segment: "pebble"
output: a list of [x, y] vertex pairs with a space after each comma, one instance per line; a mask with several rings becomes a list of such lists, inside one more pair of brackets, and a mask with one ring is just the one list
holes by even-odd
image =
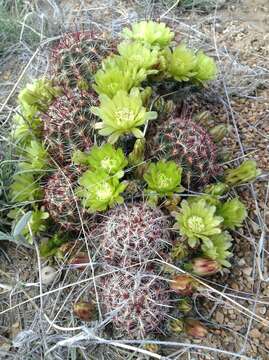
[[215, 316], [217, 322], [221, 324], [224, 322], [224, 314], [222, 312], [218, 311]]
[[252, 338], [259, 338], [261, 335], [260, 331], [257, 329], [255, 328], [251, 330], [250, 333], [249, 333]]
[[54, 268], [50, 266], [45, 266], [41, 271], [41, 280], [42, 284], [47, 285], [51, 284], [56, 278], [57, 276], [57, 272]]
[[252, 267], [246, 267], [248, 268], [244, 268], [242, 271], [246, 276], [250, 276], [252, 272], [253, 268], [252, 270]]

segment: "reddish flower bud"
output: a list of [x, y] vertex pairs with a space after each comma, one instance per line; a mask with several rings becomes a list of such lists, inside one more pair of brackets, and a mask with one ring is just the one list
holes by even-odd
[[74, 304], [73, 309], [74, 314], [79, 318], [84, 321], [89, 321], [92, 319], [95, 308], [95, 307], [92, 303], [88, 302], [84, 302], [82, 301]]
[[208, 332], [207, 328], [203, 325], [200, 321], [192, 319], [186, 319], [185, 322], [185, 331], [188, 336], [199, 339], [203, 338], [207, 336]]
[[80, 252], [70, 260], [69, 264], [72, 265], [77, 269], [81, 271], [82, 271], [86, 268], [90, 261], [89, 258], [88, 254], [81, 252]]
[[174, 277], [171, 283], [171, 288], [179, 294], [185, 296], [192, 295], [196, 287], [197, 283], [192, 277], [188, 275], [182, 274], [183, 275], [178, 275]]
[[214, 260], [207, 258], [198, 257], [198, 258], [193, 259], [192, 264], [192, 270], [194, 274], [201, 276], [211, 275], [216, 273], [220, 270], [220, 266], [218, 262], [215, 260]]

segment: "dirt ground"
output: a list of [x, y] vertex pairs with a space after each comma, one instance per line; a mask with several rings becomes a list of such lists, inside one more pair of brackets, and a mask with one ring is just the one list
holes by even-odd
[[[197, 10], [188, 11], [172, 10], [164, 20], [173, 23], [176, 28], [183, 29], [193, 44], [201, 41], [221, 57], [221, 78], [216, 84], [216, 90], [222, 91], [222, 103], [217, 99], [207, 102], [205, 98], [199, 111], [209, 109], [220, 122], [228, 122], [234, 126], [229, 144], [232, 149], [232, 158], [236, 159], [248, 156], [256, 159], [263, 172], [258, 182], [253, 185], [240, 188], [239, 193], [250, 209], [248, 225], [241, 231], [235, 234], [235, 243], [233, 265], [232, 269], [213, 279], [210, 284], [218, 290], [218, 294], [207, 289], [197, 294], [197, 309], [201, 317], [210, 327], [209, 335], [206, 339], [194, 341], [183, 336], [178, 338], [178, 342], [198, 345], [193, 351], [184, 351], [172, 359], [220, 359], [231, 360], [233, 356], [225, 354], [226, 351], [238, 354], [238, 358], [264, 360], [269, 359], [269, 328], [265, 320], [269, 320], [269, 260], [268, 256], [269, 196], [269, 7], [269, 0], [243, 0], [230, 2], [216, 11], [204, 12]], [[37, 314], [38, 301], [28, 301], [39, 294], [38, 281], [38, 260], [35, 253], [21, 247], [17, 248], [6, 244], [4, 248], [6, 254], [1, 258], [0, 275], [0, 285], [4, 286], [0, 294], [0, 359], [38, 360], [40, 355], [35, 358], [27, 358], [27, 349], [20, 355], [18, 349], [24, 340], [17, 337], [21, 330], [27, 329], [33, 332], [28, 336], [34, 336], [36, 323], [40, 320]], [[51, 7], [49, 2], [40, 2], [39, 10], [44, 12], [48, 17], [56, 14], [59, 8], [67, 24], [72, 27], [77, 20], [77, 9], [83, 18], [89, 16], [97, 22], [113, 19], [115, 27], [120, 26], [122, 22], [139, 18], [144, 10], [143, 1], [118, 1], [113, 14], [107, 0], [91, 1], [64, 1], [58, 1], [58, 8]], [[30, 51], [11, 56], [5, 61], [0, 72], [1, 105], [13, 89], [14, 84], [34, 53]], [[44, 67], [42, 58], [27, 70], [22, 79], [22, 83], [39, 72], [38, 64]], [[168, 7], [155, 7], [157, 17], [165, 13]], [[138, 355], [127, 357], [115, 356], [110, 359], [144, 359]], [[54, 298], [46, 296], [45, 301], [49, 302], [52, 310]], [[92, 16], [86, 9], [98, 8]], [[15, 104], [15, 98], [11, 96], [9, 106]], [[207, 348], [219, 349], [224, 352], [214, 352]], [[59, 329], [59, 340], [64, 339]], [[104, 356], [99, 360], [109, 358], [104, 351]], [[16, 339], [17, 348], [11, 342]], [[60, 296], [69, 296], [67, 291]], [[150, 6], [147, 6], [147, 15], [150, 11]], [[206, 36], [199, 39], [200, 33]], [[25, 305], [17, 306], [24, 301]], [[5, 110], [4, 117], [9, 112]], [[54, 24], [54, 28], [61, 25]]]

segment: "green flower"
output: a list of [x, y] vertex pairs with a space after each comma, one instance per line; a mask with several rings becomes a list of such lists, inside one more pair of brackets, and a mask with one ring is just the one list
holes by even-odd
[[131, 42], [125, 41], [118, 44], [118, 49], [119, 53], [124, 60], [130, 64], [138, 69], [144, 69], [148, 70], [151, 69], [147, 74], [154, 74], [159, 71], [152, 69], [158, 62], [158, 58], [159, 52], [157, 48], [153, 49], [139, 42]]
[[123, 199], [120, 195], [126, 188], [127, 184], [123, 183], [120, 183], [118, 178], [114, 176], [109, 176], [105, 171], [101, 170], [94, 172], [88, 170], [80, 177], [79, 182], [80, 186], [77, 191], [77, 195], [82, 198], [82, 205], [86, 208], [88, 208], [90, 212], [103, 211], [112, 206], [123, 203]]
[[217, 208], [217, 214], [223, 218], [224, 220], [222, 224], [224, 228], [235, 230], [235, 227], [240, 227], [247, 216], [247, 213], [245, 205], [240, 201], [236, 198], [229, 200], [224, 203]]
[[221, 182], [219, 182], [217, 183], [208, 185], [205, 189], [204, 192], [213, 196], [221, 196], [228, 192], [229, 188], [229, 186], [228, 185]]
[[224, 232], [219, 234], [211, 236], [210, 239], [212, 243], [211, 245], [207, 244], [203, 244], [201, 247], [203, 252], [203, 255], [211, 259], [216, 260], [219, 264], [223, 266], [229, 267], [231, 266], [230, 261], [226, 260], [232, 256], [232, 253], [228, 250], [231, 248], [232, 244], [232, 238], [228, 232]]
[[154, 192], [161, 196], [169, 196], [173, 195], [173, 193], [181, 191], [183, 189], [180, 185], [181, 182], [182, 168], [173, 161], [166, 161], [162, 160], [155, 163], [151, 163], [148, 168], [143, 178], [147, 181], [148, 187], [147, 192], [149, 193]]
[[110, 67], [106, 66], [108, 67], [104, 70], [101, 69], [97, 71], [94, 78], [96, 83], [92, 85], [94, 89], [98, 94], [105, 94], [111, 98], [120, 90], [128, 92], [134, 85], [133, 75], [130, 70], [126, 71], [117, 67]]
[[32, 140], [29, 146], [25, 148], [24, 152], [25, 158], [24, 156], [24, 161], [19, 164], [19, 168], [22, 170], [27, 170], [31, 171], [38, 172], [45, 169], [48, 165], [48, 155], [46, 150], [43, 146], [41, 142], [34, 140]]
[[196, 61], [196, 65], [194, 69], [195, 75], [195, 80], [196, 80], [202, 83], [211, 80], [215, 79], [217, 75], [217, 67], [215, 62], [214, 59], [206, 55], [201, 51], [197, 54]]
[[50, 103], [51, 103], [55, 96], [59, 94], [59, 89], [53, 86], [51, 81], [47, 79], [43, 78], [44, 79], [39, 79], [35, 80], [32, 84], [28, 84], [20, 93], [18, 97], [19, 103], [22, 108], [29, 111], [29, 107], [42, 112], [46, 111]]
[[87, 157], [87, 163], [93, 171], [99, 171], [100, 168], [105, 171], [109, 175], [115, 175], [120, 179], [124, 174], [124, 170], [123, 172], [124, 167], [128, 164], [128, 162], [121, 148], [116, 149], [110, 144], [106, 144], [100, 147], [94, 146], [91, 150]]
[[167, 59], [167, 71], [175, 80], [180, 81], [188, 81], [195, 76], [196, 73], [195, 68], [197, 64], [197, 60], [195, 55], [192, 50], [189, 49], [183, 44], [176, 47], [173, 52], [170, 51], [166, 53]]
[[132, 30], [128, 29], [127, 28], [123, 29], [123, 37], [144, 42], [152, 46], [158, 46], [162, 48], [170, 44], [170, 43], [174, 37], [174, 33], [163, 23], [159, 23], [152, 21], [142, 21], [132, 25]]
[[[25, 113], [23, 113], [23, 115], [16, 114], [12, 119], [13, 123], [13, 127], [11, 133], [12, 141], [17, 142], [15, 143], [20, 143], [20, 145], [25, 146], [29, 145], [32, 139], [33, 140], [36, 136], [38, 139], [41, 135], [42, 129], [42, 123], [40, 118], [31, 115], [25, 115]], [[36, 114], [36, 111], [34, 111], [34, 114]]]
[[13, 177], [13, 182], [10, 186], [10, 197], [12, 202], [16, 202], [33, 201], [38, 200], [42, 198], [42, 193], [41, 188], [38, 182], [35, 178], [33, 173], [31, 172], [27, 172], [23, 171], [16, 173]]
[[194, 247], [200, 239], [207, 244], [212, 244], [210, 237], [213, 235], [221, 233], [221, 225], [223, 218], [216, 215], [216, 207], [208, 205], [205, 200], [202, 199], [190, 204], [185, 200], [182, 201], [181, 206], [180, 213], [175, 214], [177, 222], [176, 226], [179, 230], [181, 234], [187, 236], [189, 245], [192, 247]]
[[145, 124], [149, 120], [157, 118], [157, 112], [147, 112], [143, 106], [141, 96], [137, 88], [131, 90], [130, 94], [124, 91], [118, 91], [116, 95], [111, 99], [106, 95], [101, 95], [100, 100], [101, 104], [100, 107], [92, 107], [91, 109], [93, 113], [101, 118], [103, 120], [94, 126], [99, 129], [99, 134], [105, 136], [109, 136], [108, 141], [111, 143], [115, 143], [121, 135], [132, 133], [136, 138], [142, 138], [143, 134], [139, 128], [141, 126]]
[[230, 186], [233, 186], [242, 184], [253, 181], [261, 174], [261, 170], [257, 169], [257, 165], [255, 161], [253, 160], [245, 160], [241, 165], [234, 169], [228, 169], [225, 171], [224, 182]]

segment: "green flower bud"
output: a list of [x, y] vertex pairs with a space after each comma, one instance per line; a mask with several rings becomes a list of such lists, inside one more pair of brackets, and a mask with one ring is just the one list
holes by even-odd
[[240, 227], [247, 216], [247, 213], [245, 205], [240, 201], [236, 198], [229, 200], [217, 207], [217, 214], [223, 218], [224, 219], [222, 225], [224, 228], [233, 230], [237, 227]]
[[255, 161], [253, 160], [245, 160], [239, 167], [232, 169], [227, 169], [225, 172], [224, 178], [224, 182], [230, 186], [233, 186], [242, 184], [253, 181], [261, 174], [261, 170], [257, 169], [257, 165]]

